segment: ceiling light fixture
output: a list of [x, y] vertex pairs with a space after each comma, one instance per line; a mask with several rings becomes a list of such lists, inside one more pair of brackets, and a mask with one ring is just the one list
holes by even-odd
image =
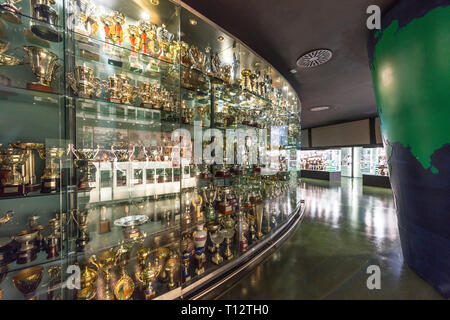
[[312, 112], [317, 112], [329, 110], [331, 109], [331, 106], [327, 105], [321, 105], [323, 106], [319, 106], [311, 107], [309, 110]]
[[298, 72], [297, 71], [296, 69], [292, 69], [291, 68], [290, 73], [294, 74]]
[[223, 41], [224, 39], [224, 37], [223, 36], [219, 36], [218, 39], [219, 41]]
[[190, 20], [189, 18], [189, 23], [192, 25], [197, 25], [198, 21], [197, 23], [197, 20], [191, 18]]
[[327, 49], [317, 49], [309, 52], [303, 55], [299, 58], [298, 59], [296, 63], [299, 67], [304, 68], [311, 68], [327, 63], [332, 58], [333, 54], [331, 50]]

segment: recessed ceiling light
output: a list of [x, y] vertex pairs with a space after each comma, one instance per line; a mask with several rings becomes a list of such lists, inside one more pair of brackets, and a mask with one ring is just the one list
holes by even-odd
[[329, 110], [331, 109], [331, 106], [327, 105], [321, 105], [323, 106], [319, 106], [311, 107], [309, 110], [312, 112], [317, 112]]
[[310, 68], [318, 66], [326, 63], [332, 58], [333, 54], [331, 50], [327, 49], [317, 49], [312, 51], [311, 51], [301, 56], [297, 61], [297, 65], [302, 68]]
[[191, 18], [190, 20], [189, 18], [189, 23], [192, 25], [197, 25], [198, 21], [197, 23], [197, 20]]
[[159, 5], [159, 0], [150, 0], [150, 3], [154, 5]]
[[224, 39], [224, 37], [223, 36], [219, 36], [218, 39], [219, 41], [223, 41]]
[[292, 69], [289, 71], [293, 74], [297, 73], [297, 70], [296, 69]]

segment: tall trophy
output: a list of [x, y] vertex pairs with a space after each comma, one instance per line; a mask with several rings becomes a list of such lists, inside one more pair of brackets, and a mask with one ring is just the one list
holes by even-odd
[[160, 49], [159, 59], [168, 62], [172, 62], [172, 60], [169, 54], [170, 45], [173, 40], [174, 36], [174, 34], [170, 33], [166, 28], [166, 27], [163, 23], [161, 26], [157, 28], [157, 34], [158, 42]]
[[192, 68], [203, 73], [206, 72], [206, 62], [207, 58], [205, 53], [195, 46], [191, 46], [188, 51], [189, 57], [190, 60], [192, 64], [191, 68]]
[[34, 73], [38, 80], [37, 82], [29, 83], [27, 85], [28, 90], [29, 89], [47, 92], [51, 92], [55, 91], [51, 88], [51, 82], [53, 78], [55, 70], [58, 67], [56, 63], [59, 59], [57, 55], [43, 48], [38, 47], [34, 46], [25, 46], [24, 49], [27, 53], [29, 57], [32, 71]]
[[15, 24], [20, 24], [22, 23], [21, 19], [21, 15], [22, 15], [19, 9], [14, 5], [18, 2], [22, 0], [6, 0], [5, 3], [1, 4], [0, 7], [0, 17], [9, 22]]
[[[98, 271], [101, 269], [97, 265], [93, 264], [92, 257], [91, 258], [82, 262], [76, 262], [75, 264], [79, 266], [81, 271], [80, 280], [80, 287], [77, 292], [77, 300], [91, 300], [95, 298], [97, 294], [97, 289], [95, 285], [98, 278]], [[98, 269], [96, 270], [91, 266], [94, 266]]]
[[122, 92], [121, 97], [121, 103], [124, 104], [130, 104], [133, 102], [130, 100], [134, 100], [137, 97], [138, 93], [138, 89], [134, 86], [131, 83], [131, 78], [124, 74], [119, 74], [118, 77], [119, 77], [122, 84], [121, 85], [122, 90], [120, 91]]
[[198, 224], [193, 234], [193, 239], [195, 247], [195, 258], [197, 261], [197, 266], [195, 270], [196, 274], [199, 275], [203, 273], [204, 273], [205, 269], [204, 268], [204, 264], [206, 261], [205, 249], [205, 245], [207, 240], [207, 231], [203, 224]]
[[243, 69], [241, 72], [242, 77], [241, 81], [241, 85], [243, 89], [250, 91], [252, 90], [251, 81], [251, 77], [252, 73], [251, 70], [247, 69]]
[[212, 185], [204, 187], [203, 188], [203, 195], [204, 201], [206, 205], [206, 211], [205, 213], [206, 221], [214, 221], [217, 217], [216, 211], [215, 211], [214, 207], [214, 203], [216, 199], [217, 195], [217, 190], [215, 190]]
[[44, 173], [41, 178], [41, 193], [54, 193], [59, 192], [60, 188], [61, 178], [59, 165], [57, 164], [61, 159], [63, 155], [65, 150], [61, 148], [55, 147], [49, 147], [51, 148], [46, 148], [45, 153], [40, 156], [46, 159], [47, 164], [44, 170]]
[[103, 252], [97, 256], [94, 255], [89, 258], [90, 262], [97, 267], [97, 269], [102, 271], [104, 285], [102, 294], [101, 298], [104, 300], [114, 300], [114, 295], [111, 289], [110, 283], [111, 279], [111, 270], [115, 264], [116, 255], [112, 249]]
[[39, 37], [48, 41], [57, 42], [62, 41], [62, 37], [61, 33], [57, 28], [58, 19], [58, 15], [55, 9], [51, 5], [55, 5], [55, 0], [32, 0], [33, 13], [33, 17], [37, 19], [30, 22], [31, 24], [31, 31]]
[[61, 293], [55, 296], [54, 291], [58, 290], [58, 284], [60, 284], [62, 280], [61, 275], [61, 267], [57, 265], [53, 265], [48, 268], [47, 272], [49, 277], [49, 286], [47, 292], [47, 300], [60, 300], [61, 298]]
[[181, 245], [182, 261], [182, 278], [183, 282], [187, 282], [191, 279], [190, 266], [190, 260], [192, 256], [195, 249], [194, 243], [193, 242], [189, 234], [185, 233], [182, 237]]
[[11, 148], [0, 148], [0, 197], [5, 196], [11, 196], [26, 195], [26, 190], [23, 177], [24, 173], [22, 167], [22, 172], [18, 172], [17, 169], [25, 164], [27, 160], [27, 154], [23, 150]]
[[43, 148], [44, 150], [44, 145], [40, 143], [36, 143], [28, 142], [27, 143], [21, 142], [11, 143], [10, 142], [10, 146], [16, 149], [24, 150], [27, 159], [22, 169], [23, 171], [22, 173], [24, 181], [23, 182], [26, 187], [26, 192], [36, 191], [40, 188], [40, 184], [37, 182], [37, 178], [35, 174], [36, 168], [36, 155], [35, 151], [42, 153]]
[[74, 28], [75, 33], [75, 37], [78, 41], [78, 45], [80, 52], [80, 56], [84, 58], [96, 61], [99, 61], [99, 52], [100, 46], [89, 39], [92, 37], [98, 32], [99, 26], [97, 12], [98, 8], [92, 1], [88, 0], [75, 0], [74, 6], [75, 4], [74, 12], [76, 16], [75, 18], [76, 20]]
[[88, 227], [88, 223], [87, 218], [88, 220], [89, 211], [78, 211], [77, 209], [75, 220], [77, 224], [78, 228], [78, 237], [76, 241], [78, 251], [83, 251], [90, 239]]
[[[125, 22], [125, 16], [121, 13], [117, 11], [113, 11], [110, 15], [101, 15], [100, 20], [104, 26], [105, 36], [105, 51], [107, 51], [110, 56], [107, 63], [121, 68], [123, 63], [120, 57], [121, 52], [121, 48], [123, 40], [123, 31], [122, 27]], [[111, 42], [114, 46], [110, 46]]]
[[73, 73], [71, 72], [67, 73], [67, 85], [69, 85], [75, 94], [83, 98], [88, 98], [99, 97], [102, 92], [102, 81], [98, 78], [94, 76], [94, 71], [93, 69], [83, 65], [79, 66], [75, 66]]
[[113, 75], [113, 76], [108, 77], [107, 81], [103, 84], [106, 86], [107, 90], [109, 93], [108, 101], [111, 102], [117, 103], [121, 103], [122, 93], [122, 82], [121, 78], [117, 75]]
[[134, 292], [135, 286], [133, 281], [126, 271], [126, 267], [129, 260], [129, 256], [130, 248], [126, 246], [122, 243], [115, 253], [115, 264], [119, 266], [119, 274], [120, 278], [117, 281], [114, 288], [114, 294], [117, 300], [129, 300]]
[[235, 232], [234, 228], [224, 228], [220, 230], [220, 232], [225, 239], [225, 246], [224, 257], [228, 260], [230, 260], [234, 258], [233, 252], [232, 252], [231, 248], [232, 244], [232, 240], [234, 236]]
[[168, 286], [169, 290], [171, 290], [175, 288], [177, 284], [176, 284], [175, 280], [175, 276], [174, 274], [178, 271], [179, 267], [179, 261], [178, 257], [171, 257], [167, 260], [165, 269], [166, 271], [169, 275], [169, 281]]
[[238, 213], [238, 218], [237, 222], [235, 226], [235, 230], [237, 233], [237, 235], [239, 243], [239, 248], [241, 252], [246, 252], [248, 249], [248, 238], [249, 224], [246, 220], [244, 215], [242, 211]]
[[130, 42], [131, 48], [131, 53], [129, 59], [130, 65], [130, 69], [133, 71], [137, 71], [142, 72], [142, 66], [140, 63], [138, 58], [139, 58], [138, 54], [142, 45], [142, 40], [139, 27], [134, 25], [129, 25], [127, 29], [128, 37]]
[[82, 191], [86, 191], [91, 190], [95, 187], [95, 179], [92, 179], [91, 174], [91, 168], [99, 152], [99, 149], [94, 150], [90, 149], [75, 149], [72, 145], [72, 152], [75, 156], [74, 163], [76, 167], [80, 169], [80, 177], [78, 181], [78, 190]]
[[223, 258], [220, 254], [220, 245], [224, 240], [224, 235], [218, 228], [214, 231], [210, 231], [210, 239], [211, 241], [214, 245], [214, 254], [211, 259], [211, 260], [214, 264], [218, 265], [223, 262]]
[[202, 197], [198, 194], [197, 189], [195, 187], [194, 194], [191, 201], [193, 209], [194, 209], [194, 220], [197, 222], [203, 222], [204, 220], [204, 216], [202, 210], [202, 205], [203, 201]]
[[27, 300], [36, 300], [36, 297], [34, 296], [35, 292], [41, 281], [44, 270], [42, 266], [33, 266], [35, 267], [28, 268], [20, 271], [14, 275], [12, 280], [15, 288], [22, 293]]
[[156, 265], [152, 265], [151, 262], [148, 262], [147, 266], [144, 268], [137, 279], [140, 284], [143, 285], [143, 291], [145, 300], [150, 300], [155, 297], [156, 293], [156, 292], [153, 287], [152, 284], [156, 279], [161, 271], [161, 269]]

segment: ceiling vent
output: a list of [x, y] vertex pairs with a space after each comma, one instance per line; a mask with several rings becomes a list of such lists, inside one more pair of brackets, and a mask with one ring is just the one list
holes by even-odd
[[332, 58], [333, 54], [331, 50], [325, 49], [318, 49], [311, 51], [301, 56], [297, 61], [297, 65], [302, 68], [312, 68], [326, 63]]

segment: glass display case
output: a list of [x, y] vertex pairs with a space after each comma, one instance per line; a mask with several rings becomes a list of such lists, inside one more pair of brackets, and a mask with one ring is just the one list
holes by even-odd
[[301, 169], [304, 170], [323, 171], [334, 172], [341, 171], [341, 149], [330, 149], [326, 150], [301, 150]]
[[[180, 297], [208, 275], [245, 256], [250, 249], [278, 230], [297, 210], [301, 198], [295, 179], [300, 163], [297, 158], [300, 134], [300, 102], [289, 84], [267, 63], [230, 35], [192, 13], [190, 9], [170, 1], [117, 1], [113, 2], [78, 0], [9, 0], [0, 5], [0, 102], [2, 106], [0, 145], [0, 299], [74, 299], [85, 300], [170, 299]], [[324, 167], [332, 169], [338, 162], [334, 153]]]
[[362, 148], [361, 153], [361, 160], [360, 165], [362, 174], [370, 175], [385, 176], [389, 175], [388, 171], [388, 167], [386, 153], [384, 148], [380, 147], [378, 148]]

